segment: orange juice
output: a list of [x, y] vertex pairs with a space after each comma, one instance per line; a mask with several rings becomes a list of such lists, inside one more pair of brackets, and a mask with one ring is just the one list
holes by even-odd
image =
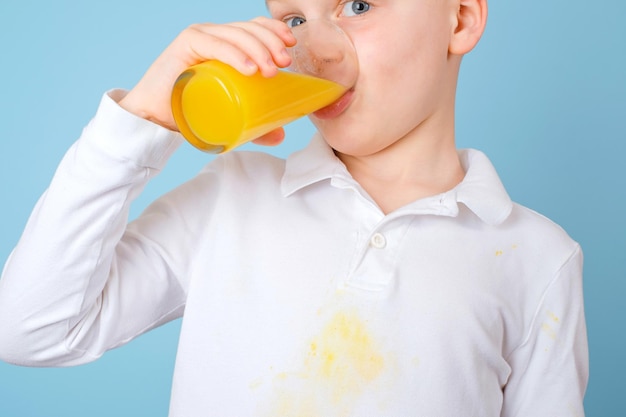
[[281, 71], [275, 77], [265, 78], [259, 73], [252, 76], [245, 76], [226, 64], [216, 61], [208, 61], [189, 68], [179, 77], [174, 87], [172, 95], [172, 111], [179, 130], [190, 143], [201, 150], [214, 153], [225, 152], [334, 102], [345, 93], [346, 88], [331, 81], [297, 73]]

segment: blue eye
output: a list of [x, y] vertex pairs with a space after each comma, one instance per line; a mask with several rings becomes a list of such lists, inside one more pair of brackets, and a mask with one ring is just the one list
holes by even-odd
[[306, 19], [302, 17], [297, 16], [286, 19], [285, 22], [289, 28], [293, 28], [300, 25], [304, 24], [306, 21]]
[[354, 16], [362, 14], [368, 11], [371, 7], [368, 2], [364, 1], [356, 0], [358, 1], [349, 1], [344, 4], [343, 13], [344, 16]]

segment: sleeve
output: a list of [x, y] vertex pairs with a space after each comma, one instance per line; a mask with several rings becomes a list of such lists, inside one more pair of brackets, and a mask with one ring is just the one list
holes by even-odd
[[508, 358], [512, 373], [504, 390], [504, 403], [502, 417], [516, 417], [539, 416], [561, 417], [584, 416], [583, 400], [588, 380], [589, 367], [587, 338], [584, 314], [582, 271], [583, 256], [580, 248], [577, 244], [574, 252], [559, 270], [544, 293], [537, 309], [527, 338]]
[[[172, 211], [171, 197], [167, 198], [150, 215], [127, 228], [129, 208], [132, 201], [142, 190], [148, 180], [157, 174], [182, 141], [180, 135], [126, 112], [115, 102], [125, 93], [119, 89], [104, 95], [94, 119], [85, 128], [80, 138], [66, 153], [48, 188], [36, 204], [20, 240], [6, 262], [0, 282], [0, 359], [11, 363], [29, 366], [65, 366], [85, 363], [100, 356], [107, 350], [122, 344], [141, 333], [182, 315], [186, 296], [185, 284], [180, 278], [184, 273], [181, 266], [187, 260], [179, 258], [181, 251], [173, 254], [164, 242], [175, 241], [184, 228]], [[154, 225], [170, 213], [173, 218], [165, 225]]]

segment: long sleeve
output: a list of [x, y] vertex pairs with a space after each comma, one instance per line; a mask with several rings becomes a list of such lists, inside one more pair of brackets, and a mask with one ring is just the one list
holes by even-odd
[[0, 359], [13, 363], [30, 366], [64, 366], [87, 362], [100, 356], [104, 351], [124, 343], [142, 332], [180, 316], [184, 308], [186, 290], [180, 280], [175, 262], [170, 262], [157, 241], [170, 238], [171, 230], [152, 231], [152, 236], [146, 236], [127, 227], [129, 208], [132, 201], [141, 191], [150, 178], [157, 174], [181, 142], [179, 135], [125, 112], [114, 101], [124, 93], [116, 89], [103, 97], [96, 115], [64, 157], [49, 187], [37, 203], [20, 240], [7, 261], [0, 284]]
[[575, 251], [559, 270], [544, 293], [537, 309], [527, 339], [507, 358], [512, 370], [505, 390], [503, 417], [547, 416], [554, 417], [584, 416], [583, 401], [588, 379], [588, 352], [582, 288], [582, 265], [583, 257], [579, 245]]

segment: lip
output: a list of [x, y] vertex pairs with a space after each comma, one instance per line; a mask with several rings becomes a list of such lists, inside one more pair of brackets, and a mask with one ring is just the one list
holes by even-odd
[[331, 119], [337, 117], [347, 109], [351, 103], [354, 93], [354, 89], [349, 90], [342, 96], [337, 100], [331, 104], [313, 113], [314, 116], [319, 119]]

